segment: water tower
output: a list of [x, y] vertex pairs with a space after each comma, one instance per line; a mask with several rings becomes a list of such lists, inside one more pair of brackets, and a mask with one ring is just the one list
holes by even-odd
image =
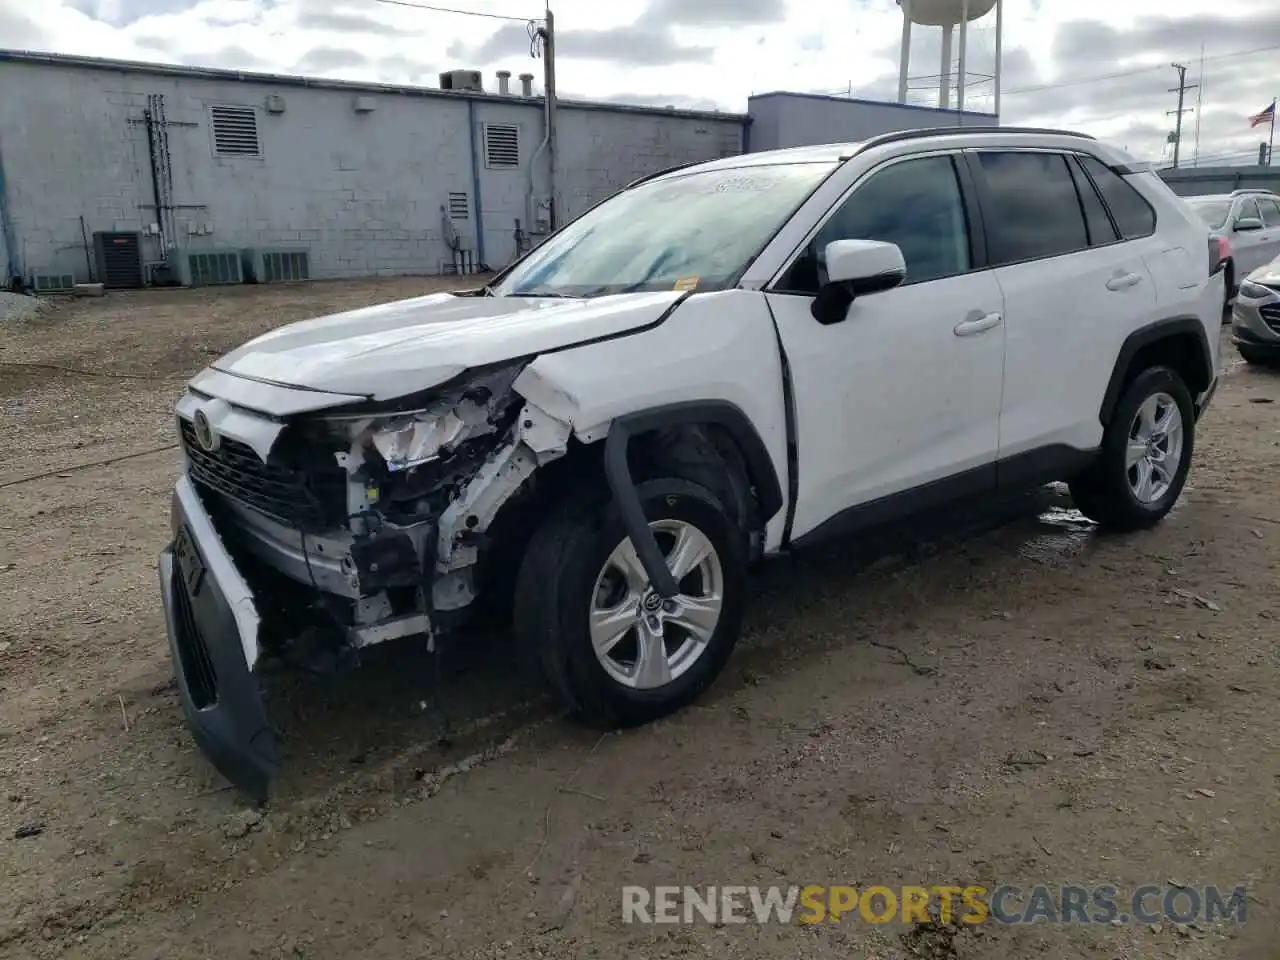
[[[910, 69], [912, 24], [942, 29], [941, 71], [938, 76], [938, 106], [945, 109], [952, 108], [951, 89], [954, 78], [956, 91], [955, 106], [964, 109], [967, 81], [975, 77], [994, 82], [994, 113], [999, 114], [1000, 106], [1003, 12], [1003, 0], [897, 0], [903, 11], [903, 29], [900, 59], [899, 102], [906, 104]], [[993, 75], [975, 75], [968, 71], [968, 45], [970, 24], [988, 15], [995, 8], [995, 54]], [[954, 32], [959, 26], [958, 68], [953, 59]], [[913, 78], [933, 80], [935, 75]]]

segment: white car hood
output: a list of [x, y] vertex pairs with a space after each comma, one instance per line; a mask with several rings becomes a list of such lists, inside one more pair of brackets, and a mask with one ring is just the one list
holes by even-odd
[[445, 293], [384, 304], [291, 324], [256, 338], [214, 362], [213, 370], [268, 383], [379, 400], [392, 399], [435, 386], [471, 368], [536, 354], [626, 332], [655, 323], [685, 294], [677, 291], [613, 295], [585, 300], [461, 296]]
[[1247, 279], [1255, 282], [1272, 286], [1280, 284], [1280, 257], [1271, 262], [1257, 268], [1248, 275]]

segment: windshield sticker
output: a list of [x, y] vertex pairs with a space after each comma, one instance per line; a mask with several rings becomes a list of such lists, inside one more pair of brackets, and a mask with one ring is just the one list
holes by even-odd
[[679, 291], [691, 291], [696, 289], [700, 280], [700, 275], [681, 277], [676, 282], [673, 289]]

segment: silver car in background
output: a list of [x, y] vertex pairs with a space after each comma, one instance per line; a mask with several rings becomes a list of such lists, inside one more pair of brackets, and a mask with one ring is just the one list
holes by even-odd
[[1241, 189], [1228, 194], [1185, 197], [1186, 201], [1201, 217], [1216, 237], [1225, 241], [1227, 266], [1226, 283], [1228, 304], [1235, 295], [1240, 279], [1280, 256], [1280, 195], [1264, 189]]
[[1268, 365], [1280, 365], [1280, 255], [1274, 260], [1256, 269], [1241, 281], [1232, 313], [1232, 340], [1243, 359], [1251, 364]]

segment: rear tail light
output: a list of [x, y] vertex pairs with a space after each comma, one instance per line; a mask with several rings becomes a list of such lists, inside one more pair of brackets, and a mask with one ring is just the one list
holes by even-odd
[[1227, 238], [1220, 236], [1209, 236], [1209, 261], [1210, 275], [1216, 274], [1231, 257], [1231, 249]]

